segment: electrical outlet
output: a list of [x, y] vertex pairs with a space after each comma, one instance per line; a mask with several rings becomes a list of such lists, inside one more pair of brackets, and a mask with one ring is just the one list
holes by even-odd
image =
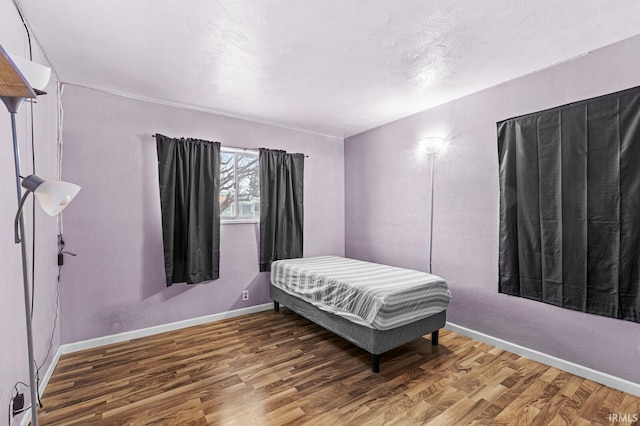
[[242, 293], [242, 300], [245, 301], [249, 300], [249, 290], [243, 290]]
[[20, 393], [13, 398], [12, 409], [12, 414], [14, 417], [21, 412], [24, 407], [24, 394]]

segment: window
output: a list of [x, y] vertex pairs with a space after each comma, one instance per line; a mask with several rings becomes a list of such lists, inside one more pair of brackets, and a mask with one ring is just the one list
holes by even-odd
[[640, 293], [638, 259], [640, 188], [640, 125], [640, 87], [622, 91], [498, 122], [498, 141], [500, 184], [499, 287], [501, 293], [522, 297], [566, 308], [640, 323]]
[[220, 182], [220, 204], [221, 220], [226, 222], [241, 221], [255, 221], [259, 220], [260, 197], [259, 180], [258, 153], [253, 151], [236, 150], [228, 148], [222, 148], [221, 153]]

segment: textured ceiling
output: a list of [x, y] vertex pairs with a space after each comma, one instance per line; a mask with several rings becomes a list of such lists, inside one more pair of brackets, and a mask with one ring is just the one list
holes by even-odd
[[60, 0], [54, 1], [20, 0], [25, 17], [63, 82], [294, 128], [341, 137], [349, 136], [422, 110], [554, 64], [640, 33], [640, 1], [636, 0], [314, 0]]

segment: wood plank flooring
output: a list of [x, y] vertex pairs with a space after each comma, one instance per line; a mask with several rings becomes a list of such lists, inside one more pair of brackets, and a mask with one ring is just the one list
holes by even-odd
[[39, 419], [41, 425], [286, 425], [590, 425], [639, 424], [631, 421], [619, 422], [609, 415], [640, 414], [640, 398], [604, 386], [445, 330], [440, 331], [440, 346], [432, 347], [427, 336], [382, 355], [380, 374], [371, 373], [369, 354], [286, 309], [278, 313], [264, 312], [175, 331], [62, 356], [43, 396]]

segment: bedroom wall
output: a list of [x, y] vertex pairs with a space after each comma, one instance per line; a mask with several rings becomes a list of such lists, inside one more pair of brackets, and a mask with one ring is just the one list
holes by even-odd
[[427, 160], [416, 155], [417, 141], [423, 137], [441, 135], [448, 138], [448, 146], [435, 159], [435, 198], [433, 272], [448, 279], [453, 296], [447, 316], [450, 322], [640, 384], [640, 324], [581, 313], [497, 293], [498, 259], [499, 192], [496, 121], [640, 85], [640, 57], [634, 53], [640, 51], [640, 35], [578, 58], [420, 113], [345, 140], [346, 200], [346, 256], [427, 271], [428, 257], [429, 166]]
[[[193, 137], [216, 141], [227, 145], [256, 148], [265, 147], [305, 153], [305, 198], [304, 255], [309, 256], [327, 254], [344, 255], [344, 140], [116, 96], [67, 84], [64, 90], [64, 179], [78, 183], [83, 188], [65, 218], [64, 232], [67, 249], [78, 256], [66, 258], [67, 268], [62, 290], [62, 342], [68, 343], [237, 309], [268, 302], [268, 273], [258, 273], [258, 224], [221, 224], [220, 279], [199, 285], [175, 284], [169, 288], [165, 286], [155, 139], [151, 135], [157, 132], [174, 137]], [[240, 292], [245, 289], [250, 289], [250, 301], [242, 302]]]
[[[20, 245], [15, 244], [13, 238], [13, 224], [17, 207], [16, 190], [10, 115], [4, 105], [0, 103], [0, 268], [2, 275], [0, 282], [0, 359], [0, 399], [3, 408], [0, 412], [0, 424], [6, 425], [8, 404], [13, 395], [13, 386], [18, 381], [29, 382]], [[52, 348], [45, 360], [56, 316], [57, 246], [56, 240], [57, 226], [56, 219], [48, 216], [37, 207], [36, 211], [35, 294], [33, 317], [33, 334], [35, 357], [41, 368], [41, 377], [46, 371], [59, 346], [59, 326], [53, 331]], [[34, 107], [34, 131], [37, 174], [45, 179], [56, 178], [56, 103], [56, 84], [53, 78], [46, 90], [49, 94], [39, 97]], [[29, 54], [26, 33], [18, 14], [10, 1], [1, 1], [0, 6], [0, 44], [9, 52], [28, 58]], [[32, 173], [31, 153], [30, 104], [23, 104], [18, 113], [17, 125], [22, 174], [26, 176]], [[26, 239], [29, 243], [28, 254], [31, 263], [32, 207], [31, 199], [25, 209]], [[34, 42], [34, 60], [42, 64], [47, 64], [38, 47]], [[25, 393], [26, 403], [29, 403], [28, 389], [19, 384], [19, 391]], [[18, 424], [22, 415], [11, 419], [11, 424]]]

